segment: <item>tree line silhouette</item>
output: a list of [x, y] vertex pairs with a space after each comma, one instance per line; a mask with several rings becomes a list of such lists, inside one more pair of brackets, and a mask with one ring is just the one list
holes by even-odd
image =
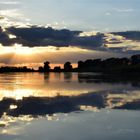
[[140, 70], [140, 55], [134, 55], [129, 58], [123, 57], [125, 58], [117, 58], [99, 59], [89, 59], [85, 61], [78, 61], [78, 65], [77, 68], [73, 68], [71, 62], [68, 62], [64, 63], [63, 69], [59, 66], [54, 67], [54, 69], [51, 69], [50, 66], [50, 62], [46, 61], [45, 63], [44, 61], [44, 67], [39, 67], [39, 72], [94, 72], [111, 73], [132, 73], [139, 74]]
[[57, 66], [52, 69], [51, 69], [49, 61], [45, 61], [44, 64], [44, 66], [40, 66], [38, 69], [38, 70], [31, 69], [26, 67], [27, 66], [21, 67], [11, 67], [5, 66], [7, 67], [2, 67], [0, 68], [0, 72], [93, 72], [110, 73], [116, 73], [114, 74], [121, 73], [139, 74], [140, 70], [140, 54], [136, 55], [134, 55], [129, 58], [123, 57], [125, 58], [116, 58], [98, 59], [88, 59], [85, 61], [78, 61], [77, 66], [78, 64], [77, 68], [73, 68], [71, 61], [70, 63], [69, 61], [64, 63], [63, 68], [62, 68], [59, 66]]
[[35, 70], [31, 68], [25, 67], [27, 66], [20, 67], [16, 67], [6, 66], [2, 66], [1, 68], [0, 66], [0, 71], [1, 73], [8, 72], [35, 72]]

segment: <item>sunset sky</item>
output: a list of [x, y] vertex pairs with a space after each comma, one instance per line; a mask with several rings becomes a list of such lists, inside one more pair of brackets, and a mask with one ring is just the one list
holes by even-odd
[[[140, 49], [140, 38], [136, 38], [135, 32], [131, 32], [126, 35], [124, 31], [138, 31], [136, 35], [140, 35], [139, 28], [140, 30], [140, 1], [138, 0], [70, 0], [0, 0], [0, 25], [5, 38], [0, 34], [0, 65], [13, 65], [17, 64], [22, 65], [39, 66], [43, 61], [47, 60], [55, 64], [59, 64], [68, 61], [75, 63], [79, 60], [83, 60], [93, 58], [120, 57], [128, 56], [132, 54], [139, 53]], [[47, 27], [52, 27], [53, 36], [47, 38], [46, 35], [48, 32]], [[34, 31], [41, 38], [37, 41], [34, 37]], [[72, 39], [70, 38], [65, 39], [65, 33], [72, 36]], [[42, 31], [45, 32], [44, 38], [42, 40], [41, 37]], [[123, 34], [117, 33], [119, 34], [108, 33], [110, 32], [124, 32]], [[58, 32], [60, 29], [67, 29], [67, 31]], [[76, 34], [71, 31], [82, 31]], [[31, 34], [32, 38], [30, 40], [29, 31]], [[23, 30], [18, 30], [17, 28], [21, 28]], [[12, 25], [15, 29], [11, 29]], [[99, 32], [103, 34], [99, 36]], [[57, 37], [53, 34], [57, 33]], [[42, 28], [38, 30], [39, 26]], [[36, 41], [34, 44], [32, 40]], [[30, 27], [32, 30], [28, 30]]]

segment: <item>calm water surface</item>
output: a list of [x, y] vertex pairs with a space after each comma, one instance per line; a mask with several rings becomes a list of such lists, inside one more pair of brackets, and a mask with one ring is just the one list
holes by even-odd
[[37, 139], [46, 140], [94, 140], [101, 140], [105, 139], [112, 140], [133, 140], [131, 139], [137, 140], [140, 136], [140, 128], [139, 124], [140, 114], [140, 81], [134, 79], [118, 78], [108, 78], [104, 79], [96, 77], [98, 75], [94, 73], [44, 73], [8, 73], [4, 74], [0, 74], [0, 140], [39, 140]]

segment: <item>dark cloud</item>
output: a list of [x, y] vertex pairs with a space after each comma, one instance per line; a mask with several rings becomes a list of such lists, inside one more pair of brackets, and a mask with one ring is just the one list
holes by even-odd
[[5, 31], [4, 33], [1, 27], [0, 28], [0, 43], [6, 46], [7, 45], [11, 44], [11, 41], [10, 41], [7, 33]]
[[[59, 48], [62, 47], [76, 46], [81, 48], [95, 50], [122, 52], [132, 53], [136, 53], [140, 50], [135, 50], [131, 48], [137, 47], [132, 45], [132, 46], [128, 48], [128, 43], [125, 42], [126, 40], [139, 41], [140, 41], [140, 31], [132, 31], [120, 32], [116, 32], [108, 33], [114, 35], [112, 36], [106, 36], [107, 34], [103, 33], [99, 33], [92, 35], [87, 35], [81, 36], [82, 31], [72, 31], [67, 29], [57, 30], [50, 27], [47, 28], [43, 27], [33, 26], [29, 26], [31, 27], [20, 27], [22, 28], [14, 27], [8, 27], [4, 32], [0, 27], [0, 43], [4, 46], [10, 46], [15, 44], [16, 43], [21, 44], [24, 46], [35, 47], [45, 46], [43, 47], [51, 46], [55, 46]], [[17, 37], [10, 38], [9, 35], [13, 35]], [[116, 36], [122, 36], [122, 40]], [[123, 44], [124, 45], [126, 43], [126, 46], [120, 46]], [[113, 46], [114, 47], [109, 47], [109, 44]]]
[[[2, 45], [7, 45], [9, 46], [15, 43], [22, 44], [24, 45], [22, 46], [28, 46], [32, 47], [37, 46], [55, 46], [59, 47], [68, 46], [77, 46], [90, 48], [94, 48], [101, 47], [103, 43], [103, 39], [104, 35], [99, 33], [97, 35], [91, 36], [80, 36], [80, 33], [82, 33], [82, 31], [71, 31], [66, 29], [58, 30], [54, 29], [50, 27], [46, 28], [44, 27], [40, 27], [32, 26], [29, 28], [22, 28], [10, 27], [6, 29], [6, 32], [0, 32], [1, 36], [0, 37], [0, 38]], [[11, 34], [16, 36], [16, 38], [10, 39], [9, 37], [8, 39], [8, 34]], [[4, 33], [4, 36], [1, 35], [3, 35]]]
[[117, 35], [119, 35], [125, 37], [127, 39], [128, 39], [136, 41], [140, 41], [140, 31], [126, 31], [124, 32], [112, 32], [112, 34]]

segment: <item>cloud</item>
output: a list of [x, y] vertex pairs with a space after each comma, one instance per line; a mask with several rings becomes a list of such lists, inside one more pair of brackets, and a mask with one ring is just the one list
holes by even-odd
[[124, 9], [126, 8], [122, 9], [116, 8], [114, 10], [118, 12], [123, 13], [133, 12], [135, 10], [130, 8], [128, 9]]
[[28, 22], [30, 22], [30, 19], [25, 17], [23, 13], [20, 12], [20, 9], [16, 8], [14, 9], [8, 9], [0, 10], [0, 26], [4, 27], [4, 28], [13, 26], [15, 27], [19, 26], [17, 27], [27, 27], [28, 25], [32, 25]]
[[128, 13], [136, 11], [134, 10], [136, 9], [127, 8], [129, 9], [124, 8], [122, 9], [116, 8], [114, 8], [110, 11], [108, 11], [104, 14], [107, 16], [111, 16], [117, 13], [121, 13], [119, 14], [124, 13]]
[[33, 63], [41, 63], [46, 61], [47, 60], [51, 62], [52, 63], [63, 63], [67, 61], [71, 61], [73, 63], [77, 62], [80, 60], [87, 60], [85, 59], [90, 58], [94, 59], [102, 57], [103, 58], [122, 56], [124, 55], [120, 53], [119, 54], [105, 51], [89, 50], [71, 46], [67, 47], [61, 47], [58, 49], [57, 49], [58, 47], [51, 46], [45, 47], [25, 47], [19, 46], [21, 47], [1, 47], [0, 50], [0, 63], [8, 64], [14, 64]]
[[16, 18], [21, 19], [22, 18], [23, 20], [23, 15], [20, 13], [18, 9], [10, 9], [6, 10], [0, 10], [0, 15], [5, 17], [12, 18]]
[[20, 3], [19, 1], [1, 1], [0, 4], [9, 5], [16, 5]]
[[133, 40], [136, 41], [140, 41], [140, 31], [124, 31], [120, 32], [112, 32], [112, 34], [121, 36], [126, 38], [127, 39]]
[[82, 32], [78, 35], [81, 37], [83, 37], [88, 36], [88, 37], [97, 35], [99, 32], [93, 31], [89, 31], [91, 32]]
[[105, 15], [108, 16], [112, 15], [110, 12], [106, 12]]
[[122, 52], [129, 53], [127, 54], [132, 53], [132, 54], [139, 53], [140, 51], [140, 32], [138, 31], [128, 31], [124, 32], [119, 32], [107, 33], [105, 39], [105, 43], [107, 48], [113, 51]]
[[[50, 27], [46, 28], [44, 27], [30, 26], [29, 28], [25, 27], [24, 28], [10, 27], [6, 28], [6, 31], [0, 33], [2, 37], [1, 37], [2, 39], [1, 44], [5, 46], [10, 46], [16, 43], [18, 44], [22, 44], [24, 46], [34, 47], [37, 46], [54, 46], [58, 47], [73, 46], [78, 46], [84, 48], [90, 49], [97, 48], [101, 48], [101, 47], [103, 44], [103, 39], [104, 35], [100, 33], [94, 34], [96, 33], [85, 34], [84, 32], [80, 31], [71, 31], [66, 29], [58, 30], [54, 29]], [[15, 38], [9, 38], [9, 35], [15, 36]]]
[[[30, 63], [34, 62], [40, 63], [46, 60], [56, 63], [64, 63], [64, 58], [73, 62], [75, 62], [81, 59], [94, 58], [114, 56], [119, 57], [123, 56], [127, 56], [130, 54], [134, 54], [140, 52], [140, 31], [118, 32], [107, 33], [91, 32], [73, 31], [66, 29], [58, 30], [48, 27], [29, 26], [27, 27], [7, 27], [4, 31], [0, 30], [0, 43], [3, 45], [0, 49], [2, 53], [8, 55], [3, 57], [7, 60], [12, 56], [11, 62], [2, 60], [0, 63]], [[9, 56], [8, 51], [6, 54], [6, 47], [13, 54]], [[26, 60], [21, 58], [21, 56], [24, 56], [27, 55]], [[22, 44], [19, 46], [15, 47], [15, 44]]]

